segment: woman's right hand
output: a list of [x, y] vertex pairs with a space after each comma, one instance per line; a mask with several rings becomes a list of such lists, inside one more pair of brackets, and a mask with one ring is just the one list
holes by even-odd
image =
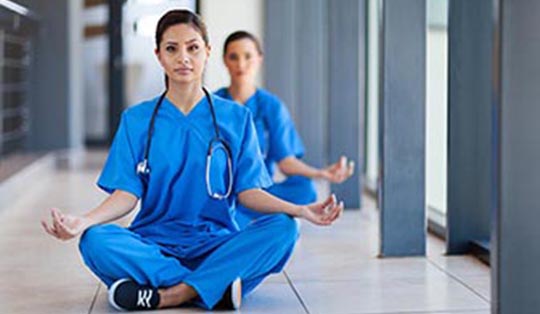
[[68, 215], [64, 214], [59, 210], [55, 208], [50, 209], [51, 217], [51, 221], [50, 225], [47, 221], [43, 220], [42, 219], [41, 223], [46, 232], [52, 236], [58, 239], [63, 240], [68, 240], [74, 238], [80, 234], [90, 226], [91, 226], [91, 222], [89, 218], [82, 216]]
[[338, 202], [335, 195], [331, 194], [325, 201], [312, 203], [313, 204], [305, 205], [300, 207], [300, 213], [298, 216], [307, 220], [314, 224], [322, 226], [326, 226], [331, 225], [334, 221], [340, 217], [342, 213], [344, 208], [344, 202]]

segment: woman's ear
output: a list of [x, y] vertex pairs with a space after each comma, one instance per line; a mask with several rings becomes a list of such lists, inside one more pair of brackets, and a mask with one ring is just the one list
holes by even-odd
[[161, 63], [161, 59], [160, 56], [159, 51], [156, 47], [154, 51], [154, 52], [159, 62]]

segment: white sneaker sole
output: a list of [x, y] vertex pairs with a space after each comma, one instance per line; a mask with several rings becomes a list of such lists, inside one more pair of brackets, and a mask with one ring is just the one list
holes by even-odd
[[127, 310], [123, 308], [116, 304], [114, 300], [114, 293], [118, 286], [123, 283], [127, 281], [130, 281], [130, 279], [126, 278], [118, 280], [117, 281], [113, 283], [113, 285], [109, 288], [108, 293], [108, 298], [109, 304], [113, 306], [116, 310], [124, 312]]
[[242, 279], [238, 278], [232, 283], [231, 288], [232, 292], [231, 290], [232, 305], [234, 310], [238, 310], [240, 308], [242, 301], [242, 285], [241, 280]]

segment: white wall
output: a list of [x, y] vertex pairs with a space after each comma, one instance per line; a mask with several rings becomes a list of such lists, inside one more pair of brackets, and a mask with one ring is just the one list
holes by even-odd
[[447, 79], [448, 75], [447, 64], [447, 31], [444, 29], [436, 28], [434, 29], [429, 29], [427, 35], [427, 54], [426, 119], [427, 132], [426, 137], [426, 187], [427, 205], [432, 208], [436, 209], [442, 213], [446, 213], [447, 161]]
[[366, 160], [365, 179], [365, 184], [367, 188], [373, 191], [377, 189], [379, 157], [378, 125], [379, 89], [379, 10], [380, 0], [368, 0], [368, 25], [367, 30], [368, 34], [367, 55], [367, 87], [366, 91], [367, 95], [367, 101], [366, 105], [368, 110], [366, 118], [367, 130], [365, 156]]
[[[263, 40], [264, 26], [264, 0], [200, 0], [200, 8], [202, 17], [208, 28], [212, 50], [211, 56], [208, 63], [205, 78], [205, 85], [212, 90], [228, 85], [230, 81], [227, 71], [222, 60], [222, 46], [227, 36], [231, 33], [238, 30], [244, 30], [252, 33], [260, 39], [261, 43], [265, 41]], [[263, 70], [258, 74], [257, 83], [261, 86], [263, 74]]]
[[448, 0], [428, 0], [427, 5], [427, 16], [428, 22], [427, 35], [426, 94], [426, 201], [429, 209], [428, 217], [444, 227], [446, 223], [445, 217], [447, 210], [447, 152], [448, 134], [447, 116], [448, 98], [447, 94], [448, 76], [448, 36], [447, 31], [448, 9]]

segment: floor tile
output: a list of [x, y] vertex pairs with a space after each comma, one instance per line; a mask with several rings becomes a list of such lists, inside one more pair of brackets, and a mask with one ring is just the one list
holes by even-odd
[[20, 284], [16, 285], [6, 285], [4, 282], [0, 290], [0, 313], [10, 313], [14, 314], [19, 313], [50, 313], [59, 314], [88, 313], [96, 288], [95, 284], [84, 285], [72, 284], [66, 284], [63, 280], [59, 283], [52, 281], [37, 286], [37, 285], [27, 283], [33, 279], [31, 276], [20, 279]]
[[321, 282], [300, 282], [295, 284], [310, 313], [338, 314], [353, 313], [374, 313], [447, 311], [466, 310], [489, 310], [489, 304], [467, 289], [460, 284], [450, 279], [442, 280], [438, 278], [419, 278], [413, 277], [396, 279], [384, 278], [336, 282], [331, 281]]

